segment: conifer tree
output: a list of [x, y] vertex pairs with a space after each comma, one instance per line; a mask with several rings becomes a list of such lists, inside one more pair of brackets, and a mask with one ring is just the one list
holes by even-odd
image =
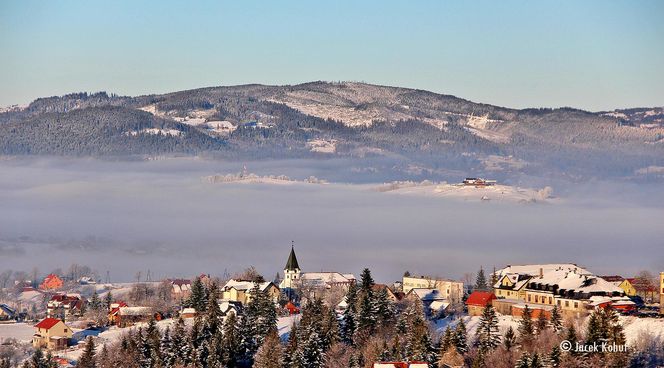
[[108, 291], [105, 296], [104, 303], [104, 307], [108, 310], [110, 311], [111, 307], [111, 304], [113, 304], [113, 297], [111, 291]]
[[487, 352], [496, 348], [500, 343], [500, 336], [498, 326], [498, 319], [496, 313], [491, 304], [487, 304], [484, 309], [477, 329], [476, 331], [477, 343], [482, 352]]
[[96, 312], [100, 311], [102, 307], [102, 304], [100, 299], [96, 290], [94, 290], [93, 294], [90, 301], [90, 309]]
[[557, 305], [554, 305], [554, 307], [551, 312], [551, 316], [550, 321], [551, 326], [556, 333], [560, 332], [562, 329], [562, 318], [560, 312], [560, 311]]
[[351, 283], [347, 292], [346, 297], [347, 307], [343, 314], [343, 318], [341, 328], [341, 333], [343, 341], [350, 345], [352, 345], [354, 341], [354, 335], [357, 328], [357, 287], [355, 283]]
[[586, 343], [588, 344], [601, 343], [604, 333], [602, 329], [602, 323], [600, 315], [601, 312], [596, 310], [592, 312], [589, 318], [586, 333]]
[[454, 346], [455, 339], [454, 338], [453, 332], [449, 325], [448, 325], [445, 330], [442, 336], [441, 337], [439, 345], [440, 345], [439, 353], [441, 356], [446, 352], [447, 352], [450, 347]]
[[504, 348], [508, 351], [510, 351], [516, 344], [516, 338], [514, 330], [513, 329], [510, 325], [504, 336], [503, 341]]
[[323, 344], [326, 350], [332, 345], [340, 340], [340, 331], [339, 322], [337, 318], [336, 312], [331, 308], [324, 306], [323, 317], [321, 323], [321, 337], [323, 341]]
[[176, 322], [175, 327], [172, 334], [171, 341], [173, 351], [175, 355], [175, 360], [176, 364], [188, 365], [191, 361], [191, 356], [192, 352], [190, 343], [187, 339], [187, 332], [186, 332], [184, 320], [180, 317]]
[[77, 363], [76, 368], [96, 368], [97, 366], [95, 356], [95, 345], [92, 337], [88, 337], [84, 351]]
[[561, 352], [559, 346], [553, 346], [548, 358], [548, 366], [555, 368], [559, 367], [560, 366], [561, 356]]
[[298, 352], [301, 357], [302, 368], [319, 368], [323, 367], [325, 354], [324, 351], [322, 341], [316, 331], [310, 331], [306, 339], [302, 341], [302, 343]]
[[565, 340], [569, 341], [571, 347], [572, 347], [569, 354], [576, 355], [576, 347], [578, 340], [576, 329], [574, 323], [570, 323], [567, 329], [567, 333], [565, 339]]
[[177, 358], [177, 353], [174, 349], [174, 345], [171, 339], [170, 328], [171, 327], [167, 327], [164, 333], [160, 342], [161, 362], [163, 368], [172, 368], [176, 364]]
[[299, 349], [299, 344], [298, 337], [299, 333], [297, 325], [293, 324], [291, 329], [285, 351], [284, 352], [282, 361], [285, 368], [299, 368], [300, 364], [299, 365], [300, 361], [298, 360], [297, 353]]
[[377, 308], [378, 325], [386, 325], [394, 321], [394, 312], [393, 308], [392, 303], [389, 299], [387, 287], [383, 287], [377, 292], [375, 296], [376, 310]]
[[526, 305], [523, 310], [522, 318], [520, 320], [518, 329], [519, 335], [519, 340], [521, 344], [526, 344], [532, 341], [534, 333], [534, 329], [532, 321], [531, 312], [530, 308]]
[[454, 343], [458, 352], [462, 355], [469, 351], [468, 350], [467, 335], [465, 323], [461, 318], [455, 329], [454, 334]]
[[138, 346], [139, 352], [139, 359], [138, 363], [140, 368], [152, 368], [156, 366], [156, 362], [154, 358], [153, 349], [148, 333], [139, 328], [138, 337], [140, 342]]
[[549, 323], [543, 310], [540, 310], [537, 321], [536, 322], [536, 329], [538, 334], [540, 334], [548, 328]]
[[531, 361], [530, 357], [528, 353], [524, 351], [516, 363], [515, 368], [529, 368], [531, 367], [530, 363]]
[[229, 367], [235, 367], [241, 355], [241, 337], [237, 318], [235, 313], [229, 313], [224, 322], [223, 327], [222, 350], [223, 354], [222, 363]]
[[201, 277], [196, 277], [193, 283], [192, 282], [191, 292], [189, 297], [185, 304], [188, 307], [194, 308], [198, 313], [204, 312], [207, 305], [207, 292], [200, 278]]
[[486, 291], [489, 289], [483, 268], [481, 267], [477, 274], [476, 278], [476, 282], [474, 288], [474, 290], [482, 291]]
[[537, 352], [534, 352], [531, 357], [530, 360], [530, 368], [544, 368], [544, 362], [543, 360]]
[[283, 353], [279, 337], [276, 329], [273, 329], [266, 337], [257, 352], [255, 356], [253, 368], [283, 368], [282, 355]]
[[357, 319], [357, 329], [370, 334], [373, 333], [378, 323], [378, 306], [374, 295], [373, 286], [375, 285], [369, 269], [365, 268], [363, 271], [361, 278], [360, 301], [360, 306]]

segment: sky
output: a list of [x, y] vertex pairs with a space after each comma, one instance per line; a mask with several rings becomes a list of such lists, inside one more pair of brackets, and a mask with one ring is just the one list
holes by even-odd
[[[268, 278], [283, 270], [293, 239], [300, 265], [304, 271], [337, 271], [359, 275], [364, 267], [369, 267], [378, 283], [398, 280], [403, 272], [460, 279], [464, 274], [511, 264], [548, 263], [576, 263], [598, 274], [636, 275], [640, 270], [661, 271], [664, 264], [664, 229], [661, 225], [663, 202], [655, 199], [662, 189], [657, 185], [598, 182], [570, 185], [575, 191], [564, 191], [557, 185], [560, 201], [549, 204], [522, 204], [493, 201], [468, 201], [381, 193], [366, 186], [343, 184], [209, 184], [200, 177], [218, 172], [239, 172], [242, 164], [190, 159], [136, 162], [24, 157], [0, 162], [0, 271], [38, 269], [42, 276], [58, 268], [66, 269], [73, 263], [90, 266], [104, 276], [108, 270], [113, 282], [133, 280], [136, 273], [150, 270], [155, 279], [167, 277], [188, 277], [202, 273], [219, 276], [236, 273], [251, 265]], [[300, 180], [312, 174], [327, 178], [316, 160], [247, 162], [252, 172], [263, 175], [285, 174]], [[327, 170], [334, 171], [334, 165], [345, 166], [348, 162], [329, 160]]]
[[85, 91], [106, 91], [124, 95], [159, 93], [209, 86], [255, 83], [268, 84], [294, 84], [316, 80], [347, 80], [424, 89], [507, 107], [548, 107], [571, 106], [595, 111], [627, 107], [664, 105], [664, 2], [660, 1], [428, 1], [167, 1], [0, 1], [0, 106], [26, 103], [38, 97]]

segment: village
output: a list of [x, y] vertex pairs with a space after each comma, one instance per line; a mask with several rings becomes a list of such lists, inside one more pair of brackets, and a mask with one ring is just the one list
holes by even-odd
[[[301, 270], [292, 244], [283, 271], [272, 280], [267, 280], [251, 267], [240, 274], [224, 279], [204, 273], [190, 279], [169, 278], [158, 281], [138, 281], [130, 283], [106, 283], [90, 274], [73, 275], [52, 273], [42, 278], [12, 280], [6, 276], [0, 295], [0, 360], [8, 367], [18, 366], [36, 351], [42, 351], [60, 367], [85, 366], [79, 364], [91, 340], [98, 346], [116, 344], [138, 328], [173, 329], [179, 322], [191, 327], [205, 316], [203, 299], [213, 299], [218, 308], [220, 323], [243, 318], [258, 300], [274, 312], [279, 340], [288, 343], [292, 331], [299, 324], [303, 310], [318, 302], [330, 310], [342, 332], [347, 329], [349, 313], [359, 313], [354, 300], [358, 287], [368, 287], [382, 308], [393, 311], [405, 311], [413, 304], [420, 308], [435, 341], [443, 341], [450, 328], [462, 324], [468, 326], [469, 340], [482, 326], [477, 322], [486, 317], [488, 308], [494, 311], [500, 332], [516, 327], [518, 321], [528, 317], [535, 323], [552, 326], [575, 325], [581, 328], [589, 316], [600, 310], [609, 310], [617, 314], [625, 327], [646, 325], [659, 326], [650, 331], [660, 341], [664, 340], [664, 271], [656, 277], [646, 272], [633, 277], [595, 275], [589, 270], [572, 263], [558, 264], [507, 265], [489, 272], [480, 267], [475, 280], [458, 280], [435, 276], [422, 276], [404, 272], [402, 279], [388, 284], [374, 283], [368, 270], [364, 270], [360, 279], [345, 270], [337, 272], [308, 272]], [[425, 361], [384, 359], [379, 356], [362, 366], [378, 368], [404, 367], [419, 368], [433, 366]], [[455, 351], [445, 364], [442, 350], [437, 367], [463, 366], [463, 351]], [[641, 331], [636, 327], [626, 336], [626, 345], [633, 344]]]

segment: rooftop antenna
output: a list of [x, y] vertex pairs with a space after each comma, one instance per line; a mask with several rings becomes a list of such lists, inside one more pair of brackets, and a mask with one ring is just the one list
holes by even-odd
[[110, 284], [110, 271], [107, 270], [106, 273], [106, 283], [109, 284]]

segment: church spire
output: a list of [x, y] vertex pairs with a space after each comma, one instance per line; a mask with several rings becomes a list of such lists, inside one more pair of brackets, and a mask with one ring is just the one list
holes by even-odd
[[291, 246], [291, 251], [287, 262], [286, 265], [285, 270], [293, 271], [296, 270], [300, 270], [299, 266], [294, 250], [294, 242], [293, 240]]

